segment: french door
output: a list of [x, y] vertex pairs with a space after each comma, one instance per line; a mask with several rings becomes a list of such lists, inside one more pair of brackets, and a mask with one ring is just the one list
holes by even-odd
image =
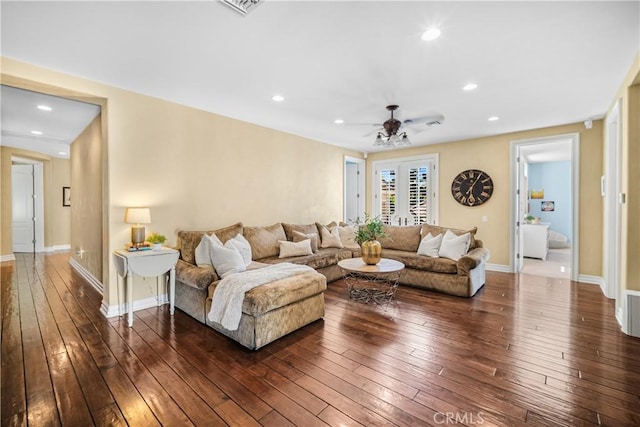
[[437, 155], [374, 162], [373, 187], [373, 213], [381, 219], [385, 224], [394, 225], [412, 225], [426, 223], [435, 224], [437, 220], [437, 178], [436, 174], [437, 162]]

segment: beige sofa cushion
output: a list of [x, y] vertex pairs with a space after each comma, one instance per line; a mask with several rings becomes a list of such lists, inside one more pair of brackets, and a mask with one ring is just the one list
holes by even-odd
[[[270, 311], [304, 299], [322, 292], [326, 290], [326, 278], [321, 274], [313, 271], [289, 277], [259, 286], [247, 292], [243, 301], [242, 312], [251, 316], [258, 317]], [[210, 285], [208, 295], [208, 300], [211, 301], [218, 281]]]
[[177, 232], [178, 238], [177, 245], [181, 255], [181, 259], [191, 264], [195, 264], [195, 249], [201, 241], [202, 237], [205, 233], [209, 235], [215, 234], [223, 244], [228, 240], [243, 232], [243, 224], [239, 222], [230, 226], [215, 230], [209, 231], [189, 231], [181, 230]]
[[309, 234], [313, 233], [318, 234], [318, 230], [315, 223], [307, 224], [294, 224], [282, 223], [282, 226], [285, 232], [287, 240], [293, 241], [294, 233], [292, 232], [296, 231], [305, 234]]
[[411, 252], [417, 252], [421, 240], [420, 225], [414, 226], [393, 226], [385, 225], [383, 229], [387, 236], [387, 237], [379, 239], [380, 242], [383, 248], [401, 250]]
[[251, 246], [253, 260], [257, 260], [265, 258], [279, 255], [279, 240], [287, 240], [285, 232], [281, 223], [277, 223], [270, 226], [254, 227], [244, 227], [244, 236], [249, 242]]
[[321, 248], [319, 251], [312, 255], [287, 258], [278, 258], [277, 256], [260, 259], [260, 262], [271, 264], [283, 262], [289, 262], [297, 264], [304, 264], [317, 270], [323, 268], [335, 265], [341, 260], [351, 258], [353, 253], [348, 249], [328, 248]]
[[437, 273], [456, 274], [458, 271], [458, 266], [457, 262], [446, 258], [436, 258], [420, 255], [410, 252], [391, 249], [382, 249], [382, 256], [386, 258], [390, 258], [404, 263], [406, 268]]
[[477, 226], [469, 230], [464, 230], [444, 227], [427, 224], [422, 225], [421, 235], [425, 236], [430, 232], [434, 237], [441, 233], [443, 237], [447, 230], [451, 230], [456, 235], [460, 236], [466, 233], [470, 233], [471, 237], [470, 245], [469, 246], [469, 250], [473, 250], [477, 247], [481, 247], [481, 245], [476, 244], [475, 235], [477, 231]]

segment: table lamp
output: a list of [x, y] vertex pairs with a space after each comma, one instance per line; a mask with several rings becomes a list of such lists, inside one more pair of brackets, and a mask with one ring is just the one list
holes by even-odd
[[145, 207], [139, 208], [133, 208], [131, 207], [126, 209], [125, 216], [125, 223], [134, 224], [131, 228], [131, 240], [134, 247], [140, 246], [145, 240], [145, 227], [140, 224], [147, 224], [151, 222], [150, 217], [150, 209]]

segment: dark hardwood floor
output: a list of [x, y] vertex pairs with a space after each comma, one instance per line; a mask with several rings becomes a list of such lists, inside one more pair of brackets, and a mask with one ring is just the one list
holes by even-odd
[[326, 317], [252, 353], [177, 310], [172, 318], [166, 306], [136, 312], [134, 327], [129, 330], [124, 318], [107, 319], [99, 312], [101, 297], [68, 265], [68, 253], [44, 255], [19, 255], [15, 262], [1, 264], [1, 349], [1, 425], [130, 425], [343, 426], [500, 425], [504, 426], [535, 425], [640, 425], [640, 340], [621, 334], [615, 319], [613, 303], [602, 296], [597, 286], [535, 276], [488, 273], [486, 286], [471, 300], [404, 287], [399, 288], [396, 301], [385, 309], [349, 301], [342, 281], [331, 283], [326, 294]]

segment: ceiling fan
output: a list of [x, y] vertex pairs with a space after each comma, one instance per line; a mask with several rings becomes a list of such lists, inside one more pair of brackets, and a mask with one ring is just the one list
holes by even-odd
[[375, 124], [373, 126], [382, 127], [384, 131], [379, 130], [374, 142], [374, 146], [385, 146], [387, 147], [412, 145], [406, 131], [398, 133], [402, 127], [406, 127], [416, 125], [425, 125], [428, 127], [435, 125], [440, 124], [444, 121], [444, 116], [440, 115], [430, 116], [425, 116], [407, 119], [400, 121], [394, 117], [394, 112], [400, 107], [397, 105], [389, 105], [385, 108], [390, 111], [391, 117], [381, 124]]

